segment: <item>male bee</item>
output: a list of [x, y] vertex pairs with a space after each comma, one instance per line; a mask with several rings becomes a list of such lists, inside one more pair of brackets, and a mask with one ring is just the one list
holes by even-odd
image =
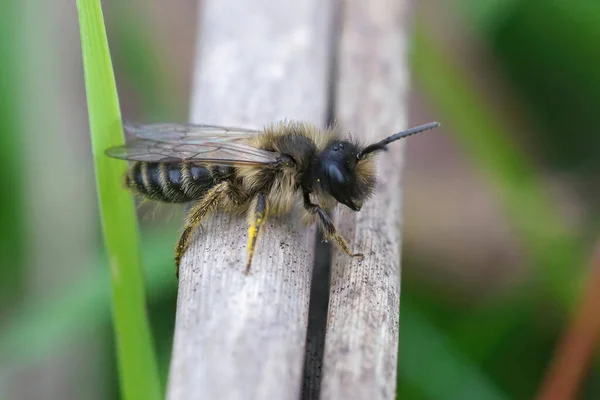
[[170, 203], [194, 202], [187, 213], [183, 230], [175, 249], [175, 261], [177, 268], [195, 230], [208, 215], [218, 209], [234, 214], [246, 213], [249, 222], [246, 273], [249, 273], [257, 237], [267, 217], [288, 214], [296, 202], [302, 202], [304, 210], [303, 219], [311, 223], [317, 222], [326, 240], [334, 241], [349, 256], [363, 258], [363, 254], [352, 252], [347, 242], [338, 232], [330, 216], [331, 211], [340, 203], [354, 211], [360, 211], [363, 204], [373, 193], [376, 181], [374, 156], [396, 140], [437, 127], [439, 123], [433, 122], [394, 134], [376, 143], [364, 146], [348, 138], [342, 138], [338, 130], [333, 128], [322, 130], [307, 123], [295, 122], [280, 122], [259, 130], [208, 125], [176, 124], [124, 125], [126, 131], [135, 136], [134, 140], [122, 146], [109, 148], [105, 153], [111, 157], [132, 161], [125, 178], [125, 184], [133, 193], [152, 200]]

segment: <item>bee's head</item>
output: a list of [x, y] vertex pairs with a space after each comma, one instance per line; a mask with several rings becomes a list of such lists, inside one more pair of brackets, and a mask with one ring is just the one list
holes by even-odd
[[323, 190], [335, 198], [338, 202], [344, 204], [354, 211], [358, 211], [362, 208], [363, 203], [372, 193], [375, 186], [375, 171], [374, 164], [371, 158], [358, 158], [361, 148], [357, 145], [351, 142], [340, 140], [334, 140], [320, 154], [316, 175], [318, 183]]
[[339, 202], [356, 211], [360, 210], [364, 202], [372, 193], [376, 184], [375, 167], [373, 157], [379, 151], [386, 150], [388, 144], [405, 137], [435, 128], [439, 126], [438, 122], [434, 122], [403, 131], [390, 136], [376, 143], [363, 147], [348, 141], [335, 140], [328, 144], [320, 155], [316, 173], [317, 181], [321, 188], [332, 196]]

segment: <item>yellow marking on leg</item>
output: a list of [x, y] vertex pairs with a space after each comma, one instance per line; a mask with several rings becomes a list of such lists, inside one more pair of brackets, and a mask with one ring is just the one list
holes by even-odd
[[247, 255], [248, 253], [246, 268], [244, 272], [247, 276], [250, 270], [255, 248], [258, 235], [261, 227], [265, 223], [267, 212], [266, 200], [260, 194], [253, 203], [249, 211], [249, 220], [250, 224], [248, 230]]

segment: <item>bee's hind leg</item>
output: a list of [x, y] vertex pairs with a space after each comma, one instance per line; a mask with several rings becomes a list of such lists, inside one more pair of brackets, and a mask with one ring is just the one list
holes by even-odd
[[361, 253], [353, 253], [350, 248], [347, 242], [338, 232], [331, 218], [319, 205], [311, 203], [309, 193], [305, 192], [303, 196], [304, 204], [304, 208], [313, 215], [315, 215], [325, 238], [336, 242], [345, 253], [350, 256], [359, 258], [360, 260], [364, 259], [364, 255]]
[[219, 203], [222, 196], [226, 195], [229, 182], [222, 182], [207, 191], [203, 198], [192, 206], [186, 214], [184, 228], [176, 246], [175, 251], [176, 275], [179, 276], [179, 267], [181, 259], [186, 250], [189, 245], [190, 239], [196, 228], [199, 227], [202, 221], [207, 215], [215, 210]]
[[254, 198], [248, 211], [248, 217], [249, 229], [248, 227], [247, 261], [246, 268], [244, 272], [245, 274], [249, 273], [256, 243], [259, 232], [266, 219], [268, 206], [266, 198], [263, 194], [259, 194]]

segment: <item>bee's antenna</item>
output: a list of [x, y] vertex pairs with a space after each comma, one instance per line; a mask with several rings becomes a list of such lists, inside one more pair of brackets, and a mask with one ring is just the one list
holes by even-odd
[[409, 130], [402, 131], [392, 135], [374, 144], [369, 145], [358, 154], [357, 157], [359, 159], [365, 158], [363, 157], [368, 154], [376, 151], [385, 150], [387, 145], [390, 143], [403, 138], [426, 131], [434, 129], [441, 125], [437, 122], [432, 122], [427, 124], [426, 124], [408, 129]]

